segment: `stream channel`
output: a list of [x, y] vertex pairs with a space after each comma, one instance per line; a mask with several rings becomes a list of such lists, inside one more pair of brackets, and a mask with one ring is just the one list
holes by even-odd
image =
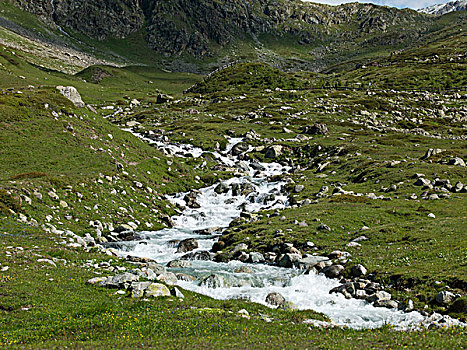
[[[327, 315], [335, 324], [357, 329], [366, 328], [375, 328], [390, 324], [401, 330], [416, 328], [426, 317], [415, 311], [407, 313], [402, 311], [373, 306], [365, 301], [354, 299], [347, 299], [341, 294], [329, 294], [330, 289], [340, 285], [337, 279], [329, 279], [320, 274], [304, 274], [303, 271], [264, 264], [251, 264], [234, 261], [224, 263], [202, 260], [191, 260], [192, 266], [185, 268], [169, 268], [174, 273], [180, 272], [196, 277], [194, 281], [177, 281], [180, 287], [206, 295], [216, 299], [230, 299], [239, 298], [270, 306], [265, 301], [267, 295], [272, 292], [277, 292], [301, 309], [311, 309]], [[277, 163], [261, 163], [261, 167], [249, 161], [242, 161], [230, 154], [233, 146], [243, 140], [238, 138], [231, 138], [225, 152], [211, 152], [219, 162], [227, 166], [240, 168], [244, 175], [224, 180], [230, 189], [227, 193], [217, 194], [214, 190], [217, 184], [200, 189], [195, 201], [201, 206], [195, 209], [187, 207], [184, 198], [186, 192], [167, 197], [170, 201], [185, 208], [180, 215], [172, 217], [175, 227], [155, 231], [139, 232], [145, 237], [143, 241], [124, 242], [119, 254], [151, 258], [164, 265], [173, 260], [177, 260], [187, 253], [177, 253], [177, 246], [170, 242], [194, 237], [199, 243], [199, 248], [193, 251], [209, 251], [220, 235], [198, 235], [194, 231], [218, 227], [225, 228], [244, 211], [251, 212], [272, 209], [282, 209], [288, 206], [287, 196], [280, 192], [286, 182], [269, 182], [271, 176], [287, 173], [290, 169]], [[157, 147], [165, 153], [180, 157], [200, 157], [204, 151], [191, 145], [170, 144], [158, 138], [155, 134], [143, 135], [135, 133], [135, 135]], [[232, 184], [248, 184], [254, 186], [254, 191], [246, 196], [232, 194]], [[240, 266], [248, 266], [254, 273], [235, 273]]]

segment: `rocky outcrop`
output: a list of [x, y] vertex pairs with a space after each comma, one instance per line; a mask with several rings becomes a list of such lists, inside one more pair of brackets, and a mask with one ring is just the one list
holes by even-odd
[[[277, 2], [266, 0], [227, 0], [219, 1], [197, 0], [73, 0], [66, 1], [51, 0], [12, 0], [16, 5], [39, 16], [47, 23], [56, 24], [63, 28], [70, 28], [88, 36], [101, 40], [111, 37], [122, 38], [146, 26], [148, 44], [155, 50], [167, 56], [178, 56], [186, 53], [199, 57], [212, 55], [217, 47], [224, 47], [238, 40], [254, 40], [261, 47], [258, 37], [264, 33], [281, 37], [287, 34], [296, 37], [297, 44], [310, 45], [316, 42], [336, 42], [354, 39], [370, 34], [378, 33], [383, 34], [398, 26], [402, 26], [406, 29], [403, 36], [391, 36], [391, 40], [405, 40], [412, 35], [417, 36], [431, 19], [414, 11], [400, 10], [368, 4], [346, 4], [336, 7], [293, 0]], [[383, 44], [375, 42], [370, 44]]]
[[70, 28], [85, 35], [99, 40], [103, 40], [109, 37], [119, 38], [123, 38], [143, 27], [144, 15], [139, 0], [72, 0], [68, 1], [50, 0], [13, 0], [13, 3], [19, 7], [38, 16], [45, 22], [49, 24], [56, 24], [64, 28]]

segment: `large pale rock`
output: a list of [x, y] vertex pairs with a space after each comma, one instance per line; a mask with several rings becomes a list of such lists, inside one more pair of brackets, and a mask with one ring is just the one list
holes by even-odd
[[151, 283], [145, 290], [144, 295], [147, 297], [152, 297], [171, 296], [170, 291], [165, 285], [157, 283]]
[[76, 107], [81, 108], [85, 107], [85, 105], [81, 98], [81, 97], [77, 89], [71, 86], [63, 87], [65, 86], [56, 86], [57, 90], [65, 97], [73, 103]]
[[101, 282], [100, 285], [111, 288], [118, 288], [125, 287], [131, 283], [139, 280], [139, 276], [129, 273], [124, 273], [108, 278], [106, 280]]

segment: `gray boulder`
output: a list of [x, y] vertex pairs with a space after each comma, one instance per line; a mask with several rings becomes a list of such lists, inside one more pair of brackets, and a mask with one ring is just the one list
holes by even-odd
[[273, 145], [269, 147], [268, 147], [265, 152], [265, 158], [275, 159], [275, 158], [279, 157], [282, 153], [283, 146], [279, 145]]
[[185, 253], [193, 250], [198, 248], [198, 243], [194, 238], [191, 238], [183, 240], [179, 243], [177, 250], [177, 253]]
[[285, 302], [285, 299], [280, 293], [274, 292], [267, 294], [265, 301], [267, 303], [274, 306], [279, 306]]
[[110, 288], [122, 288], [122, 287], [126, 289], [130, 284], [132, 282], [138, 281], [139, 280], [139, 276], [131, 273], [123, 273], [118, 275], [110, 277], [98, 284]]
[[442, 291], [437, 294], [435, 299], [438, 304], [442, 305], [446, 305], [452, 303], [452, 302], [455, 298], [455, 295], [452, 293], [448, 291]]
[[85, 103], [83, 102], [81, 97], [77, 89], [71, 86], [63, 87], [65, 86], [57, 86], [56, 88], [62, 95], [73, 103], [76, 107], [81, 108], [85, 107]]
[[325, 267], [322, 272], [324, 273], [326, 277], [331, 278], [337, 278], [341, 276], [345, 269], [344, 266], [340, 265], [330, 265], [332, 266]]
[[353, 266], [351, 270], [351, 275], [354, 277], [359, 277], [364, 275], [367, 273], [367, 269], [362, 265], [360, 264], [356, 264], [358, 265]]
[[396, 309], [400, 306], [399, 305], [396, 301], [392, 300], [377, 300], [374, 304], [375, 307], [383, 307], [392, 309]]
[[192, 267], [192, 263], [188, 261], [184, 260], [174, 260], [172, 261], [171, 261], [166, 265], [170, 268], [187, 268]]
[[251, 252], [249, 255], [249, 262], [254, 263], [261, 263], [265, 261], [264, 255], [258, 252]]
[[288, 253], [281, 255], [278, 260], [277, 265], [281, 267], [290, 268], [294, 266], [294, 264], [299, 262], [301, 258], [301, 255], [297, 254]]
[[377, 292], [367, 297], [366, 300], [367, 302], [372, 303], [377, 302], [375, 301], [391, 300], [392, 297], [390, 293], [383, 291], [377, 291]]
[[434, 149], [428, 149], [425, 154], [421, 159], [424, 160], [429, 158], [434, 155], [435, 155], [444, 151], [443, 149], [436, 148]]
[[226, 282], [224, 278], [224, 277], [218, 275], [212, 274], [201, 280], [200, 283], [201, 286], [206, 286], [206, 287], [215, 289], [216, 288], [222, 288], [226, 286]]
[[304, 135], [305, 134], [314, 135], [327, 135], [329, 132], [326, 124], [316, 123], [314, 125], [310, 126], [305, 126], [303, 130]]

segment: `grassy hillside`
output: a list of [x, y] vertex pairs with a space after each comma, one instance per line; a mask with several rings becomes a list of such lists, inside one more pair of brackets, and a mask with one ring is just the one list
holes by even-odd
[[[465, 328], [435, 329], [413, 332], [397, 332], [387, 326], [373, 331], [315, 327], [304, 320], [328, 320], [315, 312], [272, 309], [241, 300], [218, 301], [183, 290], [184, 298], [168, 297], [137, 300], [113, 290], [85, 284], [91, 277], [112, 275], [135, 267], [127, 261], [90, 249], [72, 247], [69, 236], [54, 233], [49, 224], [60, 230], [69, 229], [81, 236], [97, 236], [96, 221], [103, 224], [105, 233], [113, 226], [134, 221], [140, 230], [158, 229], [169, 225], [167, 217], [177, 210], [164, 199], [165, 194], [206, 186], [232, 174], [232, 169], [216, 169], [212, 158], [173, 158], [144, 143], [123, 128], [164, 133], [170, 141], [195, 144], [209, 151], [226, 145], [225, 135], [248, 138], [247, 142], [255, 148], [246, 157], [268, 162], [264, 151], [272, 145], [283, 146], [276, 160], [293, 167], [288, 177], [291, 207], [279, 212], [265, 212], [235, 221], [220, 239], [226, 245], [219, 259], [229, 259], [234, 245], [247, 242], [251, 251], [272, 252], [281, 244], [291, 242], [304, 253], [326, 255], [335, 250], [350, 252], [350, 264], [360, 263], [399, 300], [412, 299], [417, 309], [428, 313], [434, 311], [467, 320], [464, 311], [435, 303], [436, 293], [446, 290], [462, 295], [460, 302], [466, 303], [467, 270], [465, 228], [467, 192], [446, 189], [467, 181], [467, 168], [453, 158], [467, 159], [465, 91], [466, 72], [464, 23], [439, 31], [419, 47], [380, 56], [374, 66], [365, 58], [344, 62], [322, 73], [298, 72], [289, 74], [262, 63], [235, 65], [205, 78], [187, 73], [172, 73], [149, 66], [116, 67], [103, 64], [93, 65], [72, 75], [38, 66], [42, 58], [23, 49], [0, 46], [0, 345], [9, 348], [214, 348], [323, 348], [350, 349], [413, 348], [466, 348]], [[89, 107], [78, 108], [58, 93], [56, 85], [75, 86]], [[316, 123], [326, 124], [329, 134], [313, 135], [306, 130]], [[166, 103], [156, 103], [160, 92], [175, 96]], [[432, 182], [431, 187], [416, 184], [420, 176]], [[440, 148], [442, 152], [424, 159], [427, 150]], [[115, 40], [116, 48], [138, 47], [138, 38], [132, 47]], [[330, 192], [316, 196], [325, 185]], [[365, 236], [357, 245], [348, 243]], [[194, 85], [187, 94], [181, 92]]]

